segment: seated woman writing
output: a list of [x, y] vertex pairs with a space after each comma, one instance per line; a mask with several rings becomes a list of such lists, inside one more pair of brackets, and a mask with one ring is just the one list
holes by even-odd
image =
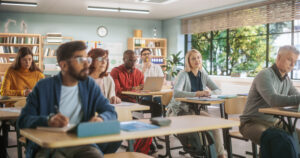
[[[185, 71], [181, 72], [177, 77], [177, 81], [175, 82], [174, 89], [174, 95], [172, 99], [167, 108], [167, 116], [176, 116], [188, 114], [195, 114], [194, 110], [190, 108], [188, 104], [181, 102], [175, 101], [175, 98], [194, 97], [204, 97], [208, 96], [212, 93], [213, 94], [221, 94], [221, 91], [216, 85], [209, 77], [206, 72], [202, 70], [202, 56], [197, 50], [193, 49], [186, 54], [185, 59]], [[213, 130], [212, 132], [215, 140], [215, 144], [217, 153], [219, 158], [224, 158], [224, 149], [222, 144], [221, 137], [219, 130]], [[210, 116], [209, 114], [201, 110], [200, 115]], [[210, 91], [206, 90], [208, 86]]]
[[108, 51], [100, 48], [96, 48], [94, 49], [93, 49], [88, 52], [88, 56], [92, 58], [92, 62], [89, 68], [89, 74], [95, 81], [99, 86], [103, 95], [108, 99], [109, 99], [111, 104], [117, 104], [121, 103], [121, 99], [116, 96], [115, 91], [115, 86], [114, 82], [112, 78], [107, 72], [108, 66], [109, 68]]
[[38, 68], [33, 60], [33, 54], [30, 48], [26, 47], [21, 47], [18, 52], [17, 56], [12, 64], [5, 73], [1, 88], [1, 95], [4, 96], [28, 96], [28, 95], [32, 90], [32, 89], [39, 80], [44, 78], [44, 76], [40, 69]]

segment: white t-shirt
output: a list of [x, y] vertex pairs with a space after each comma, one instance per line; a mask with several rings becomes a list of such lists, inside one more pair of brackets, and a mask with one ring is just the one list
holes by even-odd
[[69, 123], [72, 124], [76, 124], [80, 123], [83, 117], [82, 105], [79, 93], [79, 89], [78, 85], [70, 87], [71, 86], [64, 86], [62, 85], [60, 102], [59, 103], [59, 112], [65, 116], [69, 118]]
[[[143, 73], [144, 75], [144, 81], [145, 81], [147, 77], [164, 77], [164, 75], [160, 66], [161, 65], [158, 65], [151, 63], [151, 65], [149, 69], [145, 69], [147, 70]], [[144, 64], [144, 63], [140, 64], [135, 67], [138, 68], [142, 73], [142, 71]]]

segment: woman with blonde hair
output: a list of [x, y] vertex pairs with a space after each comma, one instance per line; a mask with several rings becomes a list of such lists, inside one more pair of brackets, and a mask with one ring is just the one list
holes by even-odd
[[[195, 114], [194, 110], [190, 108], [188, 104], [181, 102], [175, 101], [175, 98], [196, 97], [204, 97], [209, 96], [212, 94], [221, 94], [221, 91], [216, 85], [209, 77], [207, 73], [202, 69], [202, 55], [196, 49], [192, 49], [186, 54], [185, 59], [185, 70], [180, 73], [177, 77], [177, 81], [175, 82], [174, 89], [174, 94], [172, 99], [170, 103], [167, 108], [167, 116], [176, 116], [188, 114]], [[221, 137], [219, 130], [213, 130], [212, 132], [215, 140], [217, 155], [218, 153], [218, 158], [222, 158], [226, 156], [224, 156], [224, 149], [222, 144]], [[209, 116], [208, 112], [201, 111], [199, 115]], [[211, 90], [207, 90], [208, 87]]]

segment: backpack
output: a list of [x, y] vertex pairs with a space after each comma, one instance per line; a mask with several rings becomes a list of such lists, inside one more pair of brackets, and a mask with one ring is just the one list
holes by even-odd
[[293, 158], [298, 158], [299, 151], [298, 151], [296, 143], [297, 143], [295, 139], [289, 134], [285, 131], [281, 129], [275, 128], [268, 128], [267, 130], [263, 132], [261, 137], [260, 140], [261, 141], [260, 148], [260, 153], [262, 158], [280, 158], [284, 157]]
[[[206, 157], [209, 149], [212, 155], [213, 154], [216, 152], [210, 150], [209, 147], [214, 145], [214, 141], [212, 136], [209, 132], [205, 131], [200, 133], [198, 132], [196, 132], [184, 134], [178, 134], [177, 137], [182, 145], [185, 152], [190, 154], [193, 157]], [[178, 113], [178, 116], [194, 114], [191, 112], [186, 112], [182, 111]], [[206, 145], [203, 145], [202, 140], [204, 139], [202, 139], [203, 137], [206, 141]], [[213, 148], [212, 150], [214, 150]]]

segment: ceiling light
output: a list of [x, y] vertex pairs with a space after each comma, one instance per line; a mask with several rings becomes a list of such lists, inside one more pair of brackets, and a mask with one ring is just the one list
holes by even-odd
[[147, 14], [151, 13], [150, 12], [149, 10], [143, 10], [129, 9], [124, 9], [120, 8], [120, 12], [131, 13]]
[[151, 13], [150, 12], [149, 10], [143, 10], [133, 9], [117, 8], [112, 8], [102, 7], [98, 7], [88, 6], [87, 10], [99, 11], [103, 11], [116, 12], [132, 13], [147, 14]]
[[119, 12], [119, 9], [117, 8], [110, 8], [98, 7], [94, 7], [88, 6], [87, 10], [100, 11], [116, 12]]
[[21, 6], [36, 7], [37, 7], [37, 3], [25, 2], [21, 2], [7, 1], [0, 1], [1, 6], [2, 5], [6, 5]]

